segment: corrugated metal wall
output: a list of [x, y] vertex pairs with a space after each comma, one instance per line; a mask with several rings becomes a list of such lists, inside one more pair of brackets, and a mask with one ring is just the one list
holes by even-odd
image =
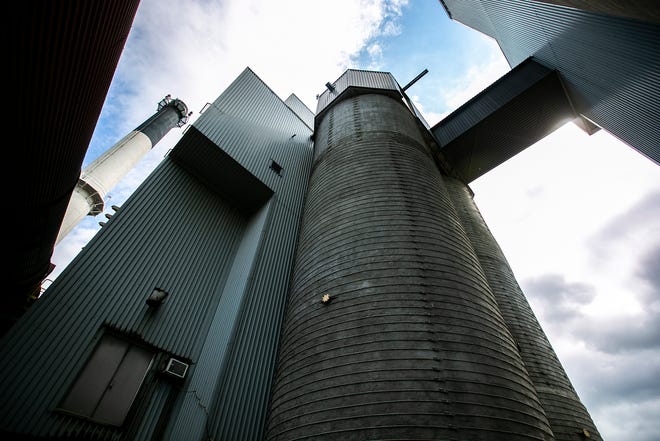
[[[0, 430], [41, 435], [84, 434], [102, 439], [149, 439], [153, 436], [174, 439], [200, 439], [214, 432], [226, 439], [261, 439], [281, 322], [300, 217], [312, 156], [311, 129], [248, 68], [198, 120], [173, 150], [172, 158], [166, 158], [86, 247], [3, 341], [2, 352], [5, 371], [0, 381], [3, 398], [0, 409]], [[106, 325], [153, 348], [159, 356], [132, 409], [131, 423], [122, 429], [101, 426], [52, 411], [74, 381]], [[248, 171], [258, 178], [239, 190], [254, 201], [249, 192], [273, 196], [251, 215], [223, 195], [238, 191], [210, 185], [208, 180], [192, 175], [186, 161], [204, 161], [201, 148], [188, 155], [174, 155], [175, 151], [203, 142], [207, 148], [211, 139], [225, 153], [208, 158], [207, 171], [212, 172], [213, 162], [231, 157], [218, 170], [240, 167], [237, 176]], [[193, 363], [187, 381], [184, 385], [169, 385], [156, 373], [171, 354]], [[144, 302], [155, 286], [170, 293], [163, 305], [151, 312]], [[276, 160], [284, 169], [278, 174], [269, 166]]]
[[0, 333], [4, 333], [22, 312], [29, 295], [38, 294], [44, 278], [48, 275], [54, 246], [71, 194], [77, 183], [84, 158], [139, 5], [139, 0], [113, 0], [98, 2], [73, 0], [63, 1], [12, 2], [6, 6], [7, 45], [10, 49], [10, 55], [7, 84], [11, 84], [13, 129], [22, 136], [7, 169], [20, 169], [22, 180], [20, 196], [14, 198], [12, 211], [26, 215], [6, 217], [11, 234], [7, 255], [11, 256], [5, 278], [5, 293], [0, 300]]
[[209, 438], [207, 418], [217, 390], [218, 374], [228, 363], [228, 347], [237, 325], [241, 308], [245, 301], [245, 294], [251, 272], [257, 270], [255, 263], [266, 225], [271, 204], [267, 203], [250, 221], [243, 236], [218, 305], [194, 371], [182, 402], [176, 412], [175, 420], [172, 424], [167, 437], [172, 440], [187, 439], [200, 440]]
[[[203, 339], [219, 300], [246, 221], [242, 215], [170, 160], [165, 160], [57, 279], [3, 341], [2, 355], [4, 375], [0, 379], [0, 389], [3, 393], [0, 415], [2, 429], [41, 435], [101, 431], [97, 425], [52, 412], [78, 374], [99, 337], [102, 327], [108, 326], [154, 347], [159, 351], [194, 361], [198, 359]], [[144, 303], [155, 286], [170, 293], [164, 304], [155, 312]], [[152, 409], [136, 419], [158, 418], [168, 393], [151, 396]], [[116, 429], [104, 428], [104, 439], [116, 439], [123, 433]], [[152, 371], [146, 383], [159, 382]]]
[[[236, 441], [262, 439], [279, 336], [302, 209], [310, 171], [313, 145], [310, 128], [250, 70], [246, 69], [197, 121], [195, 127], [274, 191], [262, 241], [247, 285], [244, 303], [241, 308], [225, 365], [218, 376], [218, 390], [209, 409], [210, 414], [209, 431], [215, 438]], [[281, 174], [275, 173], [269, 166], [272, 159], [282, 166]]]
[[[313, 145], [311, 129], [299, 118], [288, 107], [252, 70], [246, 69], [203, 114], [193, 126], [233, 158], [278, 195], [278, 200], [294, 210], [301, 206], [307, 184]], [[283, 167], [281, 174], [274, 173], [270, 166], [273, 160]]]
[[352, 69], [347, 69], [332, 85], [335, 89], [332, 91], [326, 89], [318, 98], [316, 113], [318, 115], [331, 103], [349, 87], [356, 88], [378, 89], [399, 91], [400, 87], [394, 77], [388, 72], [377, 72]]
[[469, 7], [462, 1], [444, 0], [452, 18], [494, 37], [499, 44], [512, 67], [531, 56], [560, 72], [578, 112], [653, 160], [660, 164], [660, 110], [658, 91], [660, 87], [660, 28], [657, 24], [608, 15], [594, 13], [549, 3], [518, 0], [496, 1], [491, 0], [471, 1]]
[[285, 104], [291, 108], [303, 121], [312, 130], [314, 126], [314, 114], [295, 94], [291, 94], [285, 101]]
[[457, 109], [433, 127], [432, 131], [443, 147], [500, 109], [506, 104], [539, 81], [551, 74], [552, 70], [532, 60], [528, 60], [524, 64], [511, 71]]

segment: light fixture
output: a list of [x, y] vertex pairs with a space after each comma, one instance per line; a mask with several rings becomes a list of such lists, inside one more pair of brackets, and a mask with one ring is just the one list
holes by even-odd
[[147, 305], [151, 307], [157, 307], [161, 305], [165, 299], [169, 294], [165, 291], [159, 288], [154, 288], [154, 289], [146, 301]]

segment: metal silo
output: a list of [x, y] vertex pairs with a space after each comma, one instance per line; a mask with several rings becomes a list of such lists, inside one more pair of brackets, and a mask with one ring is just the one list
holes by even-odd
[[590, 439], [600, 440], [600, 435], [587, 410], [578, 396], [520, 287], [501, 249], [492, 235], [472, 198], [471, 192], [466, 185], [454, 179], [449, 178], [445, 180], [459, 217], [468, 235], [507, 325], [514, 338], [557, 440], [570, 440], [588, 433]]
[[447, 192], [446, 185], [418, 122], [405, 104], [390, 74], [349, 71], [320, 98], [315, 134], [315, 156], [305, 206], [271, 402], [267, 440], [316, 439], [364, 440], [369, 439], [553, 439], [545, 414], [469, 240]]

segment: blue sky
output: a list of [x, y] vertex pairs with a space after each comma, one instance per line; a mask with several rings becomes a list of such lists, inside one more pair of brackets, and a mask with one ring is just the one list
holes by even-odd
[[[627, 441], [633, 432], [637, 441], [659, 440], [660, 425], [660, 307], [660, 168], [602, 130], [590, 138], [570, 123], [471, 184], [477, 204], [501, 246], [579, 394], [606, 440]], [[402, 86], [426, 68], [430, 72], [408, 90], [432, 126], [510, 69], [494, 40], [449, 19], [437, 0], [395, 1], [209, 1], [142, 0], [85, 160], [85, 166], [155, 112], [157, 102], [167, 94], [180, 98], [191, 108], [193, 123], [205, 103], [214, 100], [245, 67], [250, 67], [283, 99], [293, 92], [314, 111], [316, 95], [348, 68], [391, 71]], [[105, 213], [112, 213], [111, 205], [121, 205], [180, 138], [182, 129], [172, 129], [110, 193]], [[56, 267], [51, 279], [57, 276], [96, 232], [105, 216], [88, 217], [57, 246], [52, 260]]]

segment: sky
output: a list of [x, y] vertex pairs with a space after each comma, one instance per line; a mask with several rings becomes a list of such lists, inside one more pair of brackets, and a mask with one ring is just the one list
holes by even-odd
[[[660, 167], [602, 130], [590, 137], [570, 123], [470, 184], [480, 210], [508, 260], [576, 390], [606, 441], [660, 441], [660, 238]], [[167, 93], [184, 101], [193, 113], [189, 121], [194, 123], [205, 103], [211, 102], [248, 66], [284, 100], [293, 92], [314, 112], [317, 94], [349, 68], [388, 71], [403, 85], [427, 68], [429, 72], [407, 90], [431, 126], [511, 69], [494, 40], [448, 18], [438, 0], [344, 0], [322, 1], [298, 0], [273, 1], [259, 0], [200, 1], [142, 0], [85, 158], [84, 167], [156, 112], [157, 104]], [[52, 262], [57, 266], [44, 285], [55, 279], [98, 231], [112, 205], [121, 205], [181, 138], [182, 129], [173, 128], [109, 194], [104, 214], [87, 218], [55, 247]]]

